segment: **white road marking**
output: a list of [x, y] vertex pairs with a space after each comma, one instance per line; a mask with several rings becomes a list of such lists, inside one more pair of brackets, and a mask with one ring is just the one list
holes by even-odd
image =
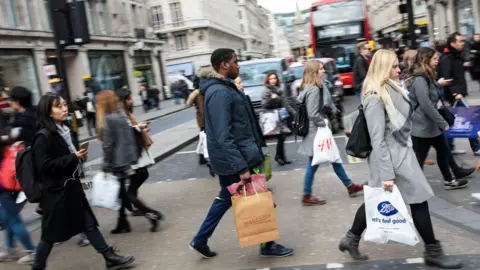
[[424, 259], [422, 258], [408, 258], [407, 260], [406, 258], [406, 263], [409, 264], [422, 264], [424, 263]]
[[172, 179], [167, 179], [164, 181], [168, 182], [173, 180]]
[[155, 183], [163, 183], [165, 181], [158, 181]]
[[[193, 151], [181, 151], [176, 153], [176, 155], [189, 154], [196, 153], [196, 150], [191, 150]], [[334, 139], [342, 138], [346, 138], [346, 136], [344, 135], [337, 135], [339, 136], [334, 136]], [[283, 143], [287, 144], [290, 144], [295, 143], [295, 140], [290, 140], [292, 141], [286, 141]], [[270, 142], [272, 143], [267, 143], [267, 146], [277, 145], [277, 142]], [[296, 141], [299, 143], [301, 142], [301, 139], [300, 139]]]
[[337, 263], [328, 263], [326, 266], [327, 269], [334, 269], [343, 268], [344, 266], [343, 264]]
[[191, 181], [198, 179], [196, 178], [190, 178], [186, 180]]

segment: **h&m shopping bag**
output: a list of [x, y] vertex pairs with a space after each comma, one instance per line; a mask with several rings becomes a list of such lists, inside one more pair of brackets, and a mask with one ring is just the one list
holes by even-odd
[[363, 240], [377, 243], [384, 244], [390, 241], [401, 243], [412, 246], [416, 245], [420, 241], [416, 233], [412, 219], [409, 214], [400, 192], [395, 184], [392, 191], [386, 191], [382, 188], [372, 188], [364, 185], [365, 206], [367, 225], [367, 229]]
[[207, 146], [207, 142], [206, 133], [203, 131], [201, 131], [199, 135], [199, 140], [196, 151], [198, 153], [196, 154], [202, 155], [207, 159], [209, 158]]
[[323, 163], [342, 163], [342, 161], [338, 147], [333, 137], [331, 130], [327, 127], [319, 127], [315, 136], [313, 144], [313, 153], [312, 166]]
[[100, 172], [93, 177], [92, 186], [91, 192], [89, 196], [91, 206], [95, 206], [115, 210], [119, 210], [121, 206], [121, 201], [119, 198], [120, 184], [116, 176], [111, 174], [107, 174]]
[[258, 193], [253, 185], [255, 193], [249, 197], [244, 189], [243, 195], [231, 197], [235, 222], [237, 231], [237, 236], [239, 244], [242, 248], [280, 239], [276, 218], [273, 199], [270, 191]]

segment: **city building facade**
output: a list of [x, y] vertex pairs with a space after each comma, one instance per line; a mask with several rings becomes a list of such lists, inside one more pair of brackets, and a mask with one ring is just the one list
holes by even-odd
[[244, 37], [246, 46], [245, 51], [241, 54], [245, 59], [256, 58], [262, 58], [271, 57], [272, 55], [271, 39], [270, 34], [265, 34], [270, 32], [270, 23], [268, 17], [269, 11], [258, 5], [256, 0], [238, 0], [238, 12], [237, 17], [240, 23], [241, 32]]
[[[408, 18], [406, 13], [400, 13], [400, 1], [367, 0], [367, 15], [369, 20], [370, 30], [373, 38], [380, 47], [389, 48], [397, 48], [402, 45], [409, 46], [408, 31]], [[417, 41], [424, 44], [428, 44], [429, 40], [429, 24], [427, 8], [425, 1], [421, 0], [414, 0], [413, 3], [414, 14], [415, 32], [417, 37]]]
[[297, 3], [297, 7], [295, 12], [287, 13], [279, 13], [274, 15], [278, 23], [284, 30], [291, 49], [294, 56], [298, 57], [307, 55], [307, 50], [310, 46], [311, 42], [310, 38], [310, 34], [309, 19], [310, 13], [309, 9], [300, 10]]
[[[138, 95], [139, 83], [145, 82], [162, 90], [165, 81], [163, 57], [163, 41], [157, 39], [150, 25], [149, 12], [144, 0], [85, 0], [87, 13], [91, 42], [82, 46], [71, 46], [66, 49], [64, 55], [66, 65], [67, 77], [72, 98], [83, 96], [87, 86], [97, 91], [127, 86], [132, 90], [135, 102], [139, 101]], [[0, 86], [3, 93], [18, 85], [25, 86], [33, 92], [36, 102], [43, 93], [61, 91], [61, 87], [55, 51], [55, 42], [53, 36], [49, 5], [47, 0], [0, 0], [0, 60]]]
[[458, 31], [470, 39], [474, 33], [480, 32], [480, 4], [478, 0], [427, 0], [427, 6], [432, 33], [431, 40], [442, 42], [446, 39], [449, 34], [455, 31]]
[[232, 48], [239, 54], [247, 50], [240, 28], [240, 23], [235, 19], [237, 15], [237, 9], [232, 7], [236, 7], [238, 1], [234, 0], [206, 0], [202, 1], [194, 0], [148, 0], [148, 6], [150, 7], [153, 27], [155, 34], [166, 43], [166, 47], [165, 57], [167, 74], [180, 74], [188, 77], [192, 76], [198, 72], [200, 68], [210, 66], [210, 56], [213, 50], [221, 47]]
[[270, 25], [271, 41], [271, 45], [273, 49], [272, 52], [273, 56], [279, 58], [283, 58], [292, 54], [289, 42], [288, 41], [286, 36], [285, 31], [282, 27], [280, 27], [274, 15], [275, 14], [270, 13], [268, 14]]

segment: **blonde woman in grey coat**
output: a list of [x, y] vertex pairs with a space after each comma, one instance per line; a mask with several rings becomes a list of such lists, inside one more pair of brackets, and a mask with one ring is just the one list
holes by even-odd
[[[395, 53], [387, 50], [379, 50], [374, 57], [363, 86], [362, 98], [368, 130], [371, 139], [372, 151], [368, 159], [370, 178], [368, 182], [370, 187], [382, 187], [386, 190], [391, 190], [394, 184], [398, 187], [406, 204], [410, 204], [412, 217], [416, 228], [425, 243], [425, 250], [424, 257], [426, 265], [437, 266], [444, 269], [456, 269], [461, 268], [462, 264], [446, 256], [440, 243], [435, 237], [429, 211], [427, 200], [434, 196], [433, 192], [422, 171], [413, 150], [411, 136], [413, 110], [408, 96], [408, 92], [400, 86], [399, 75], [400, 71], [398, 60]], [[340, 252], [348, 251], [355, 260], [368, 260], [368, 255], [360, 253], [358, 248], [362, 233], [367, 227], [365, 208], [364, 203], [357, 211], [352, 227], [341, 241], [339, 246]]]
[[[309, 157], [304, 179], [304, 188], [302, 201], [302, 205], [306, 206], [319, 205], [323, 205], [327, 201], [312, 196], [312, 189], [315, 173], [320, 165], [312, 165], [313, 153], [313, 144], [316, 133], [317, 127], [325, 127], [327, 124], [323, 111], [324, 106], [330, 106], [334, 112], [336, 109], [329, 91], [323, 80], [325, 70], [322, 63], [316, 60], [311, 60], [305, 64], [304, 72], [300, 89], [302, 89], [297, 99], [297, 103], [304, 103], [307, 110], [309, 121], [309, 133], [302, 140], [298, 153]], [[354, 197], [363, 190], [363, 185], [354, 184], [346, 173], [342, 163], [331, 163], [336, 174], [346, 187], [350, 197]]]

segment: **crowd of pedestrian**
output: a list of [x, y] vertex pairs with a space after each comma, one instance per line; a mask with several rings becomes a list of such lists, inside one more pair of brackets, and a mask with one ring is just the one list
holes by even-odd
[[[465, 178], [473, 173], [476, 168], [461, 168], [452, 155], [461, 153], [444, 134], [453, 124], [445, 111], [438, 106], [439, 101], [458, 106], [468, 106], [466, 99], [468, 94], [464, 70], [470, 68], [473, 78], [479, 80], [480, 35], [476, 35], [468, 56], [464, 56], [464, 37], [457, 32], [448, 37], [446, 49], [441, 53], [432, 48], [402, 51], [401, 57], [389, 50], [378, 50], [373, 57], [370, 45], [365, 42], [357, 44], [359, 55], [354, 68], [354, 86], [365, 113], [372, 150], [367, 160], [370, 172], [367, 186], [391, 191], [396, 186], [410, 207], [414, 224], [425, 244], [424, 263], [446, 269], [462, 268], [462, 264], [446, 255], [442, 245], [435, 237], [427, 202], [434, 194], [422, 170], [431, 146], [437, 151], [437, 163], [444, 179], [444, 187], [449, 190], [467, 187], [468, 182]], [[72, 134], [68, 106], [61, 96], [50, 93], [43, 96], [37, 106], [33, 106], [31, 92], [22, 86], [11, 90], [11, 104], [14, 114], [0, 118], [0, 156], [16, 142], [20, 142], [31, 151], [31, 162], [37, 176], [32, 180], [41, 184], [41, 196], [38, 202], [42, 217], [41, 238], [38, 244], [34, 244], [20, 217], [17, 199], [20, 190], [0, 189], [0, 217], [5, 224], [7, 250], [0, 255], [0, 261], [15, 261], [33, 265], [31, 269], [46, 269], [48, 258], [55, 244], [80, 234], [104, 257], [107, 269], [122, 269], [133, 265], [135, 257], [118, 255], [113, 247], [107, 244], [80, 181], [82, 165], [88, 158], [88, 147], [79, 147]], [[176, 82], [173, 92], [176, 99], [184, 99], [186, 104], [196, 106], [199, 130], [204, 133], [206, 149], [200, 156], [199, 162], [208, 166], [212, 175], [218, 175], [220, 189], [197, 233], [190, 242], [190, 248], [205, 258], [213, 258], [218, 254], [210, 249], [208, 242], [222, 218], [232, 205], [231, 194], [227, 187], [238, 182], [248, 185], [266, 158], [262, 148], [266, 146], [264, 134], [258, 122], [249, 97], [243, 92], [237, 56], [233, 49], [216, 49], [211, 56], [211, 68], [202, 70], [199, 78], [194, 80], [194, 91], [190, 94], [182, 81]], [[139, 198], [138, 189], [149, 177], [148, 166], [154, 163], [149, 151], [152, 141], [148, 133], [148, 122], [137, 122], [132, 111], [132, 93], [128, 88], [102, 91], [94, 96], [87, 91], [84, 98], [77, 100], [77, 104], [89, 113], [89, 126], [93, 125], [104, 152], [102, 171], [103, 176], [113, 175], [119, 183], [119, 197], [121, 201], [116, 228], [112, 229], [111, 234], [130, 233], [132, 229], [127, 219], [127, 209], [135, 216], [143, 216], [151, 224], [150, 231], [155, 232], [164, 215], [149, 206]], [[312, 188], [318, 165], [313, 163], [316, 129], [329, 127], [326, 114], [337, 111], [324, 77], [325, 70], [321, 61], [311, 60], [306, 62], [297, 102], [304, 106], [309, 127], [299, 147], [299, 153], [304, 155], [307, 163], [301, 206], [324, 205], [326, 201], [312, 195]], [[262, 112], [279, 111], [279, 131], [275, 159], [279, 165], [290, 164], [284, 145], [286, 137], [290, 132], [288, 120], [300, 113], [289, 105], [279, 87], [279, 74], [272, 72], [265, 75]], [[366, 208], [363, 203], [356, 212], [352, 226], [340, 241], [339, 251], [347, 251], [354, 260], [367, 260], [368, 256], [358, 250], [361, 236], [367, 227]], [[330, 162], [334, 171], [345, 186], [349, 196], [353, 198], [363, 191], [365, 185], [353, 183], [340, 160]], [[294, 250], [272, 241], [260, 244], [260, 255], [267, 257], [283, 257], [293, 255]], [[140, 92], [145, 110], [150, 109], [150, 101], [156, 106], [158, 102], [143, 85]], [[470, 142], [474, 156], [480, 154], [479, 140], [471, 138]], [[23, 245], [24, 253], [18, 253], [15, 247], [15, 237]]]

